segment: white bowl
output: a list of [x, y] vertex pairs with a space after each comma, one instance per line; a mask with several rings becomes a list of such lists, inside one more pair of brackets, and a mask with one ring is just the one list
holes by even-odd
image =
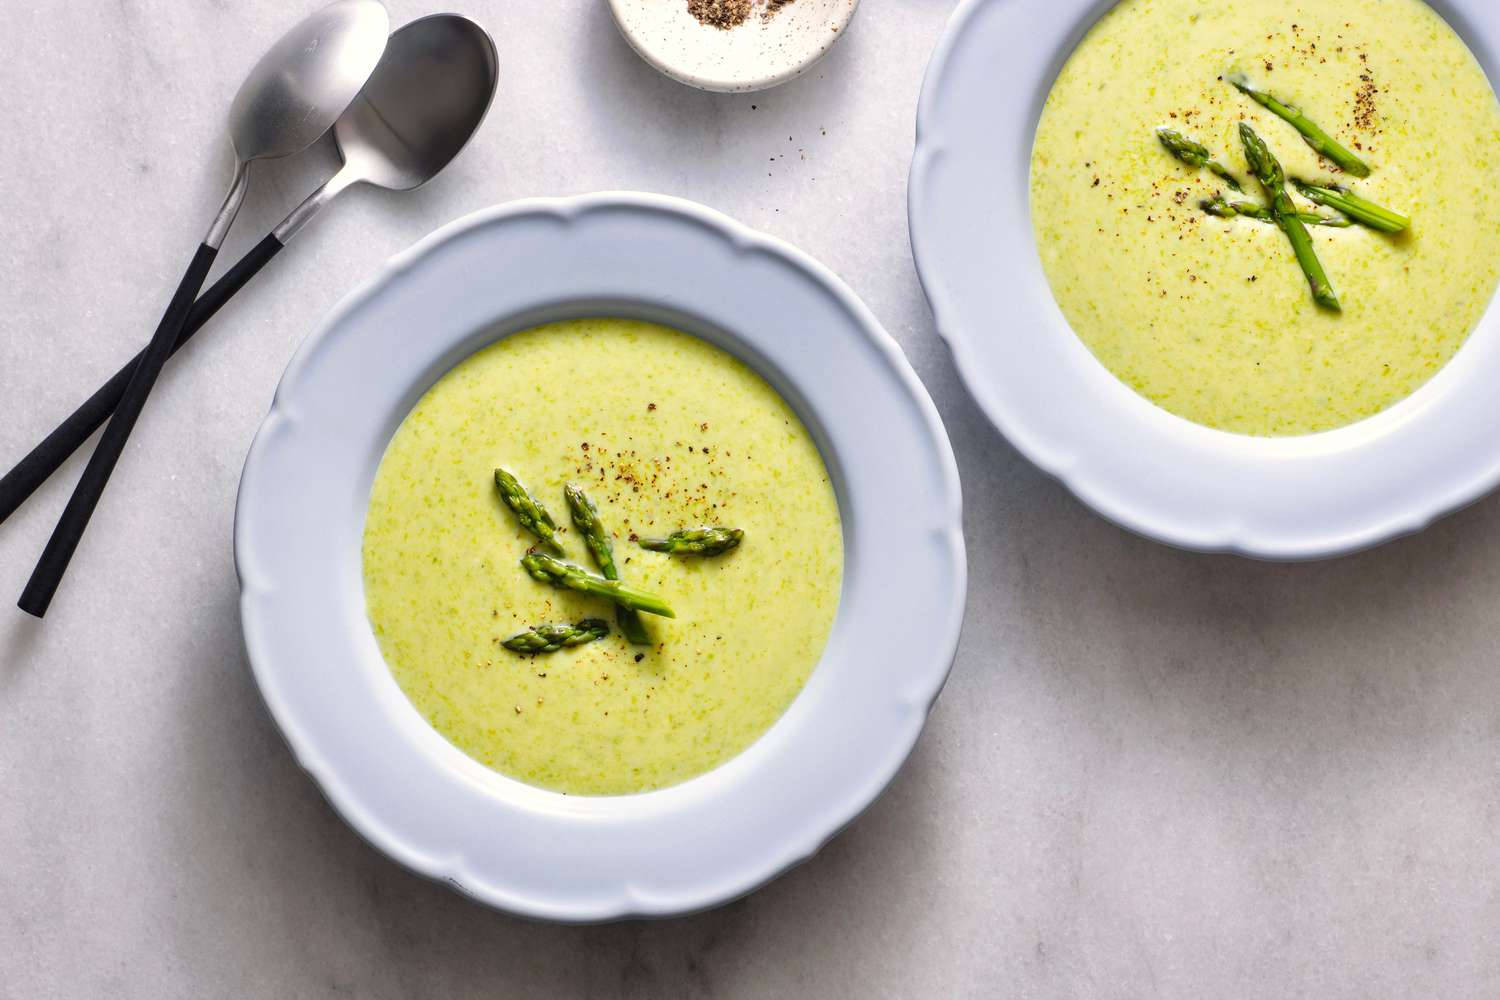
[[[963, 0], [929, 66], [918, 110], [918, 137], [909, 184], [909, 218], [914, 257], [937, 324], [969, 389], [991, 420], [1014, 446], [1101, 514], [1126, 528], [1173, 545], [1277, 559], [1317, 558], [1353, 551], [1423, 527], [1435, 518], [1476, 499], [1500, 483], [1500, 316], [1492, 306], [1454, 359], [1413, 395], [1374, 417], [1340, 429], [1300, 437], [1257, 438], [1208, 429], [1159, 409], [1114, 378], [1073, 333], [1051, 294], [1034, 242], [1028, 207], [1029, 157], [1043, 102], [1064, 61], [1093, 22], [1114, 4], [1099, 0]], [[1489, 0], [1447, 0], [1433, 5], [1462, 36], [1493, 82], [1500, 48], [1500, 6]]]
[[[293, 357], [245, 463], [234, 530], [244, 633], [255, 680], [297, 758], [348, 822], [392, 859], [488, 904], [541, 919], [583, 921], [695, 911], [739, 896], [808, 856], [877, 797], [909, 753], [952, 664], [966, 593], [955, 460], [934, 407], [894, 342], [840, 280], [802, 253], [692, 203], [646, 194], [605, 194], [517, 203], [474, 214], [423, 240], [346, 299]], [[695, 333], [739, 356], [770, 381], [802, 417], [829, 466], [843, 519], [846, 562], [841, 603], [823, 658], [786, 714], [746, 752], [703, 776], [664, 790], [619, 797], [566, 796], [523, 784], [483, 767], [444, 740], [411, 705], [384, 664], [365, 614], [360, 543], [369, 491], [388, 440], [417, 399], [455, 363], [502, 336], [545, 322], [582, 315], [621, 315], [662, 322]]]
[[722, 92], [746, 92], [767, 89], [797, 77], [820, 59], [844, 33], [857, 8], [859, 0], [795, 0], [768, 19], [761, 19], [759, 5], [746, 22], [729, 30], [701, 24], [689, 11], [687, 0], [610, 0], [610, 7], [622, 35], [641, 57], [667, 76], [700, 89]]

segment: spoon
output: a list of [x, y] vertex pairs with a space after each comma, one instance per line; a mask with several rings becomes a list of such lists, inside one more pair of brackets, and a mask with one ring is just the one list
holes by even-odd
[[[302, 203], [195, 302], [173, 350], [179, 348], [282, 249], [330, 200], [360, 181], [393, 190], [414, 189], [439, 173], [466, 144], [483, 120], [497, 86], [497, 63], [494, 45], [481, 27], [457, 15], [441, 14], [414, 21], [394, 33], [364, 91], [334, 125], [334, 137], [345, 166]], [[142, 355], [135, 356], [0, 480], [0, 522], [10, 515], [108, 419], [119, 402]]]
[[231, 186], [145, 351], [140, 355], [107, 427], [40, 558], [18, 604], [22, 610], [37, 617], [44, 616], [158, 376], [186, 323], [193, 303], [248, 190], [248, 166], [255, 160], [285, 156], [308, 147], [329, 129], [359, 93], [378, 62], [386, 44], [388, 17], [378, 0], [339, 0], [305, 18], [266, 53], [243, 82], [231, 106], [230, 129], [236, 160]]
[[420, 187], [442, 170], [465, 146], [484, 119], [498, 85], [497, 52], [491, 37], [478, 24], [458, 14], [434, 14], [411, 22], [391, 35], [385, 56], [359, 96], [334, 125], [334, 138], [344, 166], [286, 217], [269, 236], [283, 246], [334, 197], [355, 184], [364, 183], [398, 192]]

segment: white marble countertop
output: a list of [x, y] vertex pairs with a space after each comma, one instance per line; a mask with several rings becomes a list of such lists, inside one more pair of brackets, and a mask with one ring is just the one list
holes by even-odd
[[[1018, 457], [975, 410], [934, 331], [909, 258], [904, 197], [918, 82], [951, 0], [869, 0], [835, 51], [807, 77], [763, 95], [707, 96], [657, 76], [620, 41], [602, 0], [469, 0], [467, 10], [497, 37], [503, 90], [479, 139], [436, 184], [410, 196], [355, 192], [316, 223], [167, 370], [45, 624], [10, 609], [82, 465], [73, 463], [0, 532], [0, 997], [793, 997], [1496, 997], [1500, 977], [1500, 503], [1487, 500], [1420, 535], [1353, 558], [1318, 565], [1276, 566], [1173, 552], [1105, 524]], [[584, 928], [537, 926], [484, 910], [376, 855], [335, 816], [293, 762], [253, 690], [241, 645], [229, 535], [240, 463], [288, 355], [331, 305], [388, 256], [461, 213], [515, 197], [631, 187], [693, 197], [798, 245], [840, 272], [899, 340], [943, 412], [963, 472], [972, 592], [955, 673], [911, 761], [885, 796], [816, 859], [741, 902], [687, 920]], [[143, 343], [221, 196], [231, 163], [221, 120], [243, 72], [292, 19], [287, 3], [132, 0], [67, 7], [8, 0], [0, 63], [0, 462], [7, 466]], [[313, 185], [328, 163], [302, 160], [262, 173], [224, 257], [237, 257]], [[396, 24], [426, 12], [418, 0], [388, 0]]]

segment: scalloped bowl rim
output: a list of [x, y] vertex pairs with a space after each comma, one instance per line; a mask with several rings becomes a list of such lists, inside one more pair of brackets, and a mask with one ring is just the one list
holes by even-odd
[[[294, 354], [246, 458], [235, 516], [235, 552], [245, 644], [256, 685], [297, 760], [336, 810], [368, 843], [409, 868], [495, 908], [540, 919], [574, 922], [675, 915], [711, 907], [743, 895], [807, 858], [876, 799], [909, 755], [955, 658], [967, 586], [957, 465], [936, 409], [893, 339], [838, 277], [800, 251], [694, 203], [659, 195], [606, 192], [570, 198], [524, 200], [476, 212], [431, 233], [349, 294]], [[638, 795], [572, 798], [529, 786], [483, 767], [443, 740], [410, 705], [383, 663], [364, 613], [358, 549], [369, 485], [390, 434], [434, 379], [483, 344], [552, 316], [609, 314], [616, 307], [647, 318], [681, 318], [691, 330], [734, 350], [786, 395], [824, 451], [845, 518], [846, 569], [842, 602], [828, 646], [802, 693], [759, 741], [717, 768], [677, 786]], [[754, 310], [755, 288], [776, 290], [775, 301], [808, 304], [808, 316], [843, 317], [803, 339], [739, 326], [739, 316], [687, 310], [650, 285], [654, 254], [716, 274], [715, 253], [735, 263], [739, 292], [724, 285], [718, 294]], [[801, 351], [843, 353], [858, 379], [883, 387], [865, 440], [851, 440], [852, 415], [826, 422], [820, 406], [835, 392], [808, 375], [787, 380], [778, 360]], [[508, 241], [540, 263], [598, 256], [604, 277], [556, 277], [559, 287], [580, 279], [586, 288], [569, 300], [529, 285], [511, 293], [474, 280], [475, 251], [506, 252]], [[869, 541], [894, 518], [867, 458], [884, 445], [902, 459], [910, 527], [896, 526], [891, 555]], [[432, 310], [431, 295], [452, 279], [461, 293], [431, 313], [437, 333], [417, 339], [393, 333], [402, 310]], [[931, 646], [897, 661], [891, 644], [872, 659], [867, 627], [890, 643], [907, 642], [920, 622], [902, 622], [898, 598], [927, 620]], [[896, 560], [922, 585], [905, 590], [872, 577]], [[396, 400], [355, 404], [331, 390], [352, 383]], [[639, 295], [589, 293], [595, 282], [637, 282]], [[536, 299], [534, 307], [493, 314], [492, 296]], [[703, 818], [728, 803], [746, 810], [734, 821]], [[386, 388], [368, 359], [373, 346], [392, 375]], [[695, 822], [707, 843], [685, 842], [681, 826]], [[880, 724], [842, 716], [844, 700]], [[806, 805], [798, 815], [772, 808], [783, 800]], [[764, 839], [734, 843], [740, 827]]]

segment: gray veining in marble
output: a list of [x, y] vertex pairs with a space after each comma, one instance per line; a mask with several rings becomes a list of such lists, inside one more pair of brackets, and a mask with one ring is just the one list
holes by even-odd
[[[845, 39], [811, 75], [769, 94], [723, 97], [693, 92], [654, 74], [618, 38], [602, 0], [467, 0], [500, 44], [504, 93], [479, 140], [436, 185], [410, 196], [355, 192], [319, 221], [166, 372], [44, 626], [10, 609], [81, 465], [75, 462], [0, 532], [0, 997], [758, 997], [1497, 997], [1500, 982], [1500, 503], [1485, 501], [1416, 537], [1337, 563], [1286, 567], [1171, 552], [1104, 524], [1016, 455], [977, 413], [934, 332], [910, 263], [903, 201], [918, 81], [952, 4], [947, 0], [867, 0]], [[229, 539], [234, 493], [244, 452], [292, 348], [338, 298], [387, 257], [452, 217], [508, 198], [636, 187], [696, 198], [799, 245], [843, 275], [901, 343], [942, 410], [962, 467], [972, 581], [967, 624], [955, 673], [913, 758], [885, 797], [813, 861], [743, 901], [692, 919], [578, 929], [533, 925], [485, 911], [390, 864], [347, 830], [294, 765], [253, 691], [241, 649]], [[8, 464], [145, 340], [229, 174], [222, 115], [243, 71], [304, 5], [257, 0], [122, 0], [69, 5], [0, 0], [0, 460]], [[327, 159], [264, 171], [224, 256], [232, 260], [312, 187]], [[425, 12], [418, 0], [390, 0], [396, 24]]]

